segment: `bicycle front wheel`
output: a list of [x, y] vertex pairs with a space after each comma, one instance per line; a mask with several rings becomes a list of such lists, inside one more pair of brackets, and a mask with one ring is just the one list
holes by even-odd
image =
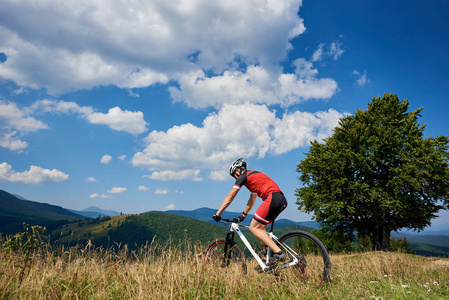
[[326, 282], [330, 281], [330, 276], [331, 264], [329, 255], [324, 245], [313, 235], [307, 232], [297, 230], [299, 231], [293, 231], [286, 233], [279, 238], [280, 246], [284, 252], [288, 255], [290, 262], [296, 257], [300, 263], [294, 266], [298, 271], [300, 280], [310, 281], [317, 280]]
[[246, 274], [247, 270], [246, 264], [244, 258], [244, 253], [238, 245], [233, 241], [228, 241], [224, 238], [220, 238], [211, 243], [207, 249], [205, 254], [206, 258], [206, 261], [212, 263], [221, 267], [227, 267], [233, 264], [241, 264], [243, 273]]

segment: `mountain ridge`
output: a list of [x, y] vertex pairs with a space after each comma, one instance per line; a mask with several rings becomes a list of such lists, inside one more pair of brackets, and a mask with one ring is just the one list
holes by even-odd
[[[162, 212], [166, 213], [179, 215], [184, 216], [214, 224], [217, 223], [211, 217], [216, 213], [216, 209], [212, 209], [207, 207], [203, 207], [189, 211], [183, 210], [177, 210], [155, 211], [148, 211], [151, 212]], [[275, 220], [275, 227], [279, 227], [287, 225], [298, 225], [308, 227], [315, 229], [319, 229], [319, 224], [314, 221], [309, 221], [297, 222], [287, 219], [282, 218]], [[223, 215], [223, 217], [232, 219], [237, 217], [241, 215], [241, 213], [226, 211]], [[253, 216], [252, 214], [248, 214], [248, 215], [242, 223], [244, 225], [249, 226]]]
[[69, 211], [86, 217], [91, 218], [95, 218], [109, 216], [116, 216], [121, 214], [113, 210], [106, 210], [93, 206], [91, 206], [87, 208], [80, 211], [78, 210], [66, 209]]
[[58, 226], [58, 224], [84, 219], [85, 217], [68, 211], [62, 207], [46, 203], [42, 203], [29, 200], [21, 199], [3, 190], [0, 190], [0, 232], [4, 234], [8, 234], [23, 230], [23, 222], [28, 223], [31, 225], [38, 225], [50, 227]]

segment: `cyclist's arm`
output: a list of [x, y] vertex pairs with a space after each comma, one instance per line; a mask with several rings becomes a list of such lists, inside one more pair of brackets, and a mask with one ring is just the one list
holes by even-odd
[[217, 212], [216, 214], [217, 216], [221, 216], [221, 215], [225, 210], [232, 202], [239, 191], [240, 190], [236, 188], [232, 188], [231, 192], [226, 196], [220, 208]]
[[246, 216], [250, 211], [254, 205], [257, 198], [257, 194], [255, 193], [251, 193], [251, 194], [246, 207], [243, 212], [245, 215]]

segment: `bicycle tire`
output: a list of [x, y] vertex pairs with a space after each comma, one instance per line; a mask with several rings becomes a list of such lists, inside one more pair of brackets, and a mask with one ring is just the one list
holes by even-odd
[[[219, 265], [221, 267], [227, 267], [232, 264], [236, 264], [241, 263], [243, 273], [246, 274], [247, 270], [244, 253], [241, 249], [238, 244], [233, 241], [228, 241], [224, 238], [217, 239], [209, 245], [205, 253], [206, 261]], [[225, 254], [225, 246], [227, 246], [227, 250]]]
[[294, 259], [292, 253], [286, 250], [285, 244], [297, 253], [300, 264], [293, 266], [299, 271], [299, 278], [305, 281], [312, 281], [318, 278], [321, 281], [328, 282], [330, 281], [331, 261], [327, 250], [320, 240], [312, 234], [304, 231], [296, 230], [284, 234], [279, 238], [280, 246], [287, 255], [290, 260]]

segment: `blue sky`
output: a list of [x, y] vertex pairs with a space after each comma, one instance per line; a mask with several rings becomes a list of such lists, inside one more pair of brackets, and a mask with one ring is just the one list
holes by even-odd
[[[222, 1], [195, 0], [177, 1], [136, 1], [131, 3], [115, 1], [22, 1], [4, 0], [0, 8], [0, 188], [32, 200], [80, 210], [92, 205], [125, 213], [139, 213], [152, 210], [180, 209], [189, 210], [201, 207], [217, 208], [234, 183], [227, 173], [230, 162], [240, 157], [248, 161], [249, 168], [265, 172], [276, 181], [287, 196], [289, 206], [282, 216], [299, 221], [309, 220], [311, 216], [298, 212], [294, 192], [300, 185], [295, 168], [308, 150], [309, 141], [330, 136], [340, 117], [359, 109], [365, 109], [372, 98], [396, 92], [400, 99], [409, 99], [411, 110], [424, 106], [420, 122], [427, 124], [425, 136], [449, 135], [447, 124], [449, 77], [449, 25], [445, 13], [449, 11], [449, 1], [334, 1], [330, 0]], [[243, 188], [229, 210], [239, 212], [245, 206], [249, 192]]]

